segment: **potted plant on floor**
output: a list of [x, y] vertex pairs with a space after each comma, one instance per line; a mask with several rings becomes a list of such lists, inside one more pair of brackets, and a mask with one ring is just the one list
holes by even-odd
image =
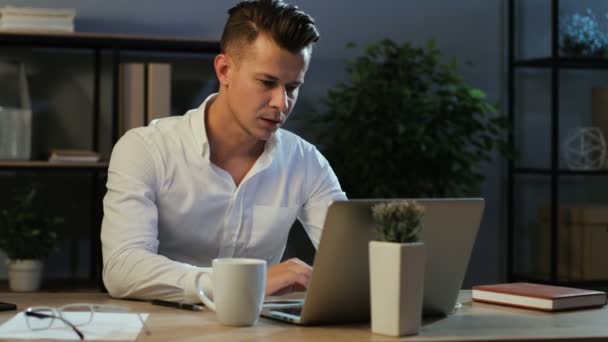
[[15, 197], [11, 207], [0, 210], [0, 247], [8, 256], [8, 264], [9, 286], [11, 290], [21, 292], [35, 291], [39, 289], [42, 276], [43, 260], [57, 248], [59, 237], [59, 229], [64, 220], [60, 217], [44, 214], [38, 200], [38, 187], [32, 186]]
[[371, 327], [374, 333], [396, 336], [414, 335], [418, 333], [421, 323], [426, 255], [424, 243], [420, 241], [420, 235], [422, 228], [422, 219], [424, 215], [424, 207], [412, 200], [399, 200], [374, 205], [371, 210], [374, 223], [379, 241], [370, 241], [369, 246], [370, 275]]

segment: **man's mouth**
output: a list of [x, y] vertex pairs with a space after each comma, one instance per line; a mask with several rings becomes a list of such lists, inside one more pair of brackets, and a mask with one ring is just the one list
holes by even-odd
[[265, 118], [261, 117], [263, 118], [260, 118], [263, 122], [269, 125], [276, 126], [281, 124], [281, 122], [282, 121], [273, 119]]

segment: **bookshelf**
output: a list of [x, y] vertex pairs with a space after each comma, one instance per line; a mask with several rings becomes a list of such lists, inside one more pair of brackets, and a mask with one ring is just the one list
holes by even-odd
[[45, 168], [54, 169], [59, 169], [63, 168], [72, 169], [101, 169], [105, 170], [108, 166], [108, 162], [96, 162], [92, 163], [88, 162], [59, 162], [37, 161], [0, 161], [0, 169], [41, 169]]
[[[44, 49], [46, 53], [56, 51], [77, 51], [92, 54], [92, 95], [90, 113], [92, 122], [90, 133], [91, 146], [84, 147], [99, 152], [101, 134], [105, 134], [101, 127], [102, 115], [106, 115], [101, 106], [109, 109], [110, 135], [109, 139], [111, 146], [120, 138], [119, 89], [120, 67], [126, 57], [133, 59], [132, 54], [136, 52], [138, 60], [147, 61], [147, 56], [154, 56], [161, 53], [166, 57], [176, 55], [213, 55], [219, 52], [220, 46], [218, 41], [187, 37], [154, 36], [121, 34], [91, 33], [78, 32], [74, 33], [57, 33], [22, 31], [0, 31], [0, 47], [20, 50], [36, 58], [35, 49]], [[105, 182], [108, 164], [107, 160], [92, 163], [68, 162], [49, 162], [45, 160], [34, 160], [22, 161], [0, 160], [0, 176], [4, 178], [17, 177], [23, 174], [31, 175], [42, 174], [80, 174], [89, 183], [83, 187], [90, 186], [89, 204], [82, 203], [83, 208], [89, 211], [88, 235], [89, 239], [88, 248], [89, 256], [88, 281], [101, 284], [101, 246], [99, 238], [102, 214], [102, 200], [105, 189]], [[110, 83], [109, 96], [102, 96], [102, 74], [110, 74]], [[70, 275], [76, 276], [79, 260], [69, 260]], [[78, 252], [69, 251], [70, 259], [79, 258]], [[78, 242], [72, 241], [67, 244], [72, 248], [77, 248]], [[70, 279], [70, 282], [83, 280], [81, 279]], [[7, 189], [6, 194], [10, 193], [12, 189]], [[3, 54], [0, 48], [0, 59]]]
[[[584, 74], [596, 74], [608, 69], [608, 59], [593, 57], [570, 57], [560, 53], [560, 15], [566, 2], [558, 0], [547, 0], [542, 2], [546, 7], [549, 18], [547, 32], [550, 51], [539, 57], [523, 57], [523, 41], [528, 37], [517, 33], [522, 28], [526, 2], [522, 0], [508, 0], [508, 107], [511, 126], [516, 129], [509, 136], [510, 144], [520, 151], [522, 161], [510, 161], [508, 171], [508, 236], [507, 259], [508, 281], [529, 281], [567, 286], [605, 288], [608, 283], [606, 276], [597, 272], [582, 273], [589, 266], [603, 260], [605, 246], [601, 246], [608, 237], [608, 233], [598, 212], [605, 213], [606, 197], [595, 195], [593, 188], [601, 189], [607, 181], [608, 169], [588, 170], [568, 169], [561, 158], [564, 139], [562, 130], [569, 128], [567, 120], [574, 116], [581, 116], [584, 110], [574, 111], [567, 109], [568, 98], [576, 96], [565, 80], [577, 79], [577, 87], [586, 87], [593, 81]], [[535, 161], [523, 142], [526, 115], [539, 114], [547, 131], [546, 145], [538, 149], [548, 156], [545, 166], [532, 165]], [[540, 84], [546, 85], [546, 97], [542, 97], [543, 107], [525, 107], [522, 103], [539, 93], [525, 93], [526, 83], [532, 80], [524, 77], [531, 74], [538, 78], [545, 77], [549, 82]], [[584, 221], [572, 213], [584, 212]], [[536, 217], [531, 225], [532, 209]], [[596, 215], [590, 221], [589, 214]], [[597, 85], [606, 85], [604, 80]], [[586, 101], [585, 97], [578, 102]]]
[[67, 48], [100, 49], [138, 50], [158, 52], [161, 51], [177, 53], [181, 52], [190, 53], [207, 53], [219, 51], [219, 41], [201, 39], [193, 37], [155, 36], [120, 34], [115, 34], [84, 32], [64, 33], [4, 30], [0, 32], [0, 44], [5, 45], [24, 46], [31, 47], [35, 46], [44, 47]]

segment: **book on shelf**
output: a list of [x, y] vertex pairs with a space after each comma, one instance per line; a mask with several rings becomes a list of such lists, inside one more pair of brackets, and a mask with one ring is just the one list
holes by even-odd
[[171, 64], [167, 63], [147, 63], [146, 92], [146, 123], [149, 123], [156, 119], [169, 116], [171, 112]]
[[472, 286], [472, 299], [475, 301], [548, 311], [555, 311], [594, 307], [606, 305], [607, 297], [605, 292], [599, 291], [532, 283], [519, 282], [517, 283], [512, 283]]
[[100, 161], [100, 156], [97, 152], [89, 150], [79, 150], [69, 149], [67, 150], [51, 150], [49, 157], [49, 162], [75, 162], [92, 163]]
[[74, 20], [76, 13], [75, 9], [34, 8], [28, 7], [5, 6], [0, 8], [0, 29], [11, 30], [26, 30], [49, 31], [74, 32]]
[[145, 125], [144, 100], [144, 96], [145, 92], [144, 85], [145, 78], [144, 63], [121, 63], [119, 69], [119, 127], [120, 135], [133, 128]]
[[119, 70], [119, 127], [120, 135], [133, 128], [144, 126], [156, 119], [169, 116], [171, 109], [171, 65], [167, 63], [135, 63], [121, 63]]
[[[580, 203], [575, 205], [567, 204], [560, 205], [557, 212], [558, 246], [559, 253], [557, 261], [558, 265], [558, 280], [571, 282], [582, 281], [602, 281], [608, 279], [608, 251], [605, 247], [608, 243], [608, 231], [606, 227], [608, 223], [608, 205], [585, 203]], [[538, 211], [538, 220], [540, 224], [539, 247], [536, 251], [539, 275], [547, 277], [551, 272], [550, 256], [552, 232], [552, 213], [550, 207], [541, 207]]]

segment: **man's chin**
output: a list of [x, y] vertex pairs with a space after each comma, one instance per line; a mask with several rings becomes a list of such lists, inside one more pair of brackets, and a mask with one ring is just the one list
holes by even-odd
[[270, 139], [276, 132], [277, 129], [271, 131], [267, 130], [262, 131], [257, 134], [257, 139], [265, 142], [266, 141]]
[[261, 135], [257, 137], [259, 141], [261, 141], [265, 142], [269, 140], [272, 136], [272, 134], [268, 135]]

